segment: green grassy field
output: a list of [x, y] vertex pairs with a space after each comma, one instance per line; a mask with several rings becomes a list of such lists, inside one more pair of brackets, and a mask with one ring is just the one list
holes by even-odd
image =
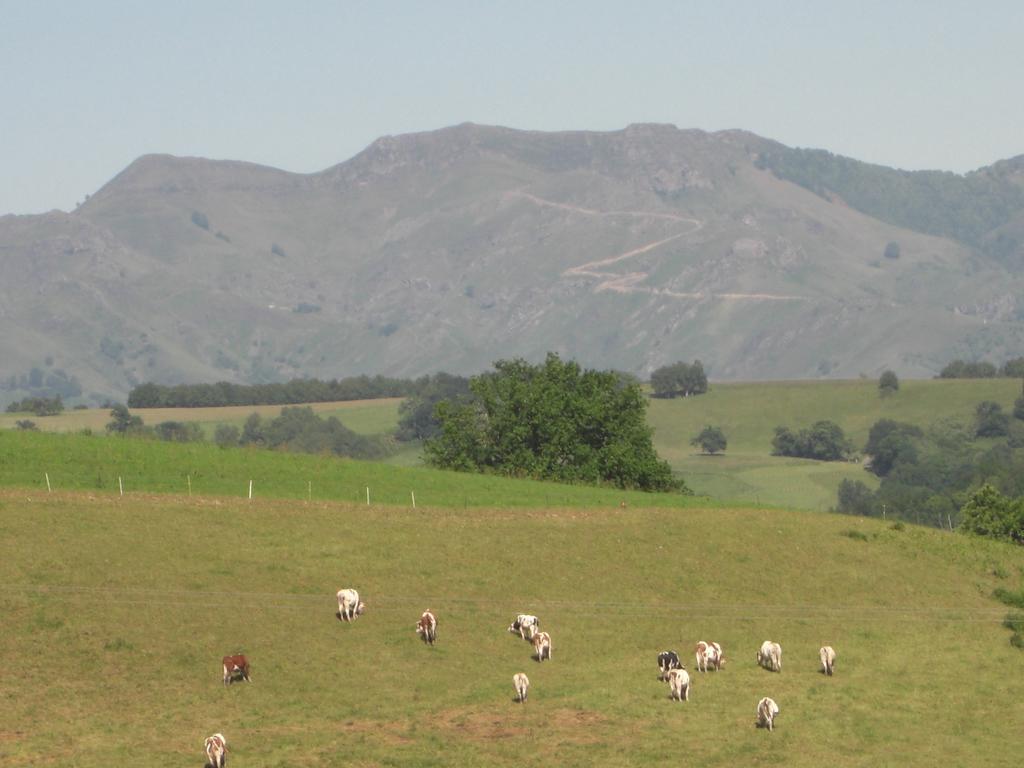
[[[714, 383], [707, 394], [683, 399], [650, 401], [648, 419], [655, 429], [655, 447], [696, 492], [744, 503], [764, 503], [804, 509], [827, 510], [835, 504], [837, 487], [844, 477], [875, 486], [875, 478], [859, 464], [835, 462], [827, 463], [771, 456], [771, 442], [776, 425], [801, 429], [826, 418], [839, 424], [858, 449], [864, 446], [871, 426], [880, 418], [889, 418], [926, 427], [943, 417], [970, 425], [976, 404], [991, 399], [1010, 411], [1021, 392], [1021, 382], [1015, 379], [902, 381], [898, 393], [880, 398], [875, 380]], [[729, 441], [724, 456], [703, 456], [689, 442], [706, 425], [720, 426]]]
[[193, 496], [247, 496], [249, 481], [253, 480], [254, 496], [304, 501], [339, 500], [366, 503], [366, 487], [370, 488], [371, 504], [411, 505], [413, 493], [418, 506], [489, 506], [495, 504], [538, 507], [557, 506], [617, 507], [622, 503], [650, 506], [676, 506], [699, 503], [676, 494], [651, 494], [590, 486], [577, 486], [473, 474], [342, 459], [331, 455], [314, 455], [242, 448], [223, 449], [208, 443], [175, 444], [161, 441], [114, 437], [0, 430], [0, 486], [16, 486], [46, 491], [46, 474], [54, 490], [86, 490], [117, 493], [119, 476], [126, 491], [188, 494], [190, 485]]
[[[858, 448], [862, 447], [872, 424], [880, 418], [892, 418], [926, 427], [941, 417], [970, 424], [976, 404], [993, 399], [1009, 411], [1022, 390], [1017, 379], [982, 380], [904, 380], [895, 396], [879, 397], [876, 380], [733, 383], [714, 383], [708, 393], [691, 399], [651, 400], [647, 418], [655, 430], [655, 448], [698, 494], [736, 503], [779, 506], [824, 511], [835, 505], [838, 485], [844, 479], [860, 480], [873, 487], [878, 482], [857, 463], [827, 463], [771, 456], [771, 441], [775, 426], [804, 427], [825, 418], [839, 423]], [[313, 404], [318, 414], [336, 416], [349, 428], [366, 435], [391, 433], [397, 425], [400, 399]], [[280, 406], [198, 409], [137, 409], [148, 425], [167, 420], [198, 421], [210, 437], [218, 423], [241, 425], [254, 409], [268, 419], [279, 414]], [[42, 430], [68, 432], [88, 428], [101, 432], [109, 418], [108, 410], [70, 411], [55, 417], [33, 418]], [[724, 456], [704, 456], [688, 443], [708, 423], [721, 427], [730, 442]], [[411, 468], [421, 464], [421, 445], [404, 446], [384, 463]], [[0, 427], [13, 427], [16, 420], [27, 415], [1, 414]]]
[[[1024, 653], [1011, 647], [1000, 621], [1006, 610], [988, 596], [997, 585], [1018, 589], [1024, 577], [1024, 549], [911, 526], [898, 532], [877, 521], [778, 510], [510, 507], [416, 510], [282, 501], [44, 492], [23, 488], [0, 491], [0, 602], [4, 618], [0, 642], [0, 766], [201, 766], [203, 738], [217, 730], [227, 735], [233, 766], [586, 766], [678, 765], [735, 766], [1019, 765], [1024, 702]], [[532, 662], [528, 645], [504, 631], [516, 612], [535, 612], [554, 641], [552, 661]], [[671, 703], [654, 659], [666, 647], [678, 650], [695, 678], [690, 702]], [[698, 638], [721, 642], [728, 662], [720, 673], [696, 674], [691, 649]], [[359, 589], [369, 608], [350, 626], [334, 620], [334, 592], [345, 585]], [[253, 663], [253, 683], [221, 686], [220, 657], [241, 650]], [[783, 644], [783, 671], [776, 675], [755, 667], [754, 652], [764, 638]], [[439, 645], [425, 648], [412, 631], [420, 612], [429, 607], [439, 616]], [[754, 728], [754, 705], [768, 694], [782, 707], [774, 734]], [[839, 652], [835, 678], [818, 674], [817, 648], [827, 641]], [[528, 703], [514, 704], [511, 677], [521, 670], [533, 681]]]

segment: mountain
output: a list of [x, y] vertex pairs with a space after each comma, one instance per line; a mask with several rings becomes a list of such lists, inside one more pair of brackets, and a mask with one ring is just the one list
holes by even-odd
[[[247, 163], [153, 155], [135, 161], [72, 213], [0, 217], [0, 383], [8, 400], [32, 381], [75, 379], [84, 399], [122, 398], [136, 382], [252, 381], [378, 373], [478, 372], [500, 357], [539, 358], [550, 349], [591, 366], [646, 374], [663, 363], [700, 358], [713, 379], [755, 379], [874, 376], [887, 367], [904, 376], [931, 376], [953, 357], [987, 357], [999, 361], [1024, 352], [1024, 257], [1024, 158], [1007, 160], [965, 176], [881, 168], [818, 151], [796, 150], [743, 131], [702, 132], [663, 125], [632, 125], [621, 131], [548, 133], [466, 124], [436, 131], [378, 139], [356, 157], [315, 174], [295, 174]], [[889, 243], [898, 243], [898, 258], [884, 257]]]

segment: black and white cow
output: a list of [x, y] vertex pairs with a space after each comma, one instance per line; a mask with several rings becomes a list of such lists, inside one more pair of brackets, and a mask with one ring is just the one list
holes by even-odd
[[672, 669], [683, 668], [678, 655], [675, 651], [667, 650], [658, 654], [657, 660], [660, 672], [659, 680], [666, 681], [668, 674]]
[[534, 635], [539, 629], [539, 620], [535, 615], [519, 614], [509, 627], [508, 632], [515, 634], [519, 634], [522, 639], [532, 641]]

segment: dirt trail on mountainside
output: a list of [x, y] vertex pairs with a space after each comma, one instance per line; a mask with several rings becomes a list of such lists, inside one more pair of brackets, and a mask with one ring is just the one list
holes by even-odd
[[713, 298], [736, 300], [767, 300], [784, 301], [803, 300], [807, 297], [759, 293], [727, 293], [683, 292], [660, 288], [638, 285], [650, 275], [646, 272], [619, 273], [603, 271], [606, 267], [646, 253], [678, 239], [694, 234], [703, 228], [704, 220], [665, 212], [655, 212], [624, 210], [602, 211], [550, 200], [522, 191], [516, 191], [514, 195], [530, 201], [539, 206], [555, 208], [587, 216], [607, 218], [616, 217], [630, 217], [669, 221], [690, 225], [686, 230], [607, 258], [596, 260], [563, 270], [562, 277], [592, 277], [598, 280], [594, 292], [611, 291], [621, 293], [644, 293], [679, 298]]

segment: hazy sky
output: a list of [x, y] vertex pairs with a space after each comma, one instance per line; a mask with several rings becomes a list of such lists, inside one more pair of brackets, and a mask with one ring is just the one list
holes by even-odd
[[859, 1], [851, 2], [671, 2], [525, 2], [386, 2], [378, 0], [323, 2], [136, 2], [0, 0], [0, 213], [71, 209], [141, 154], [155, 152], [253, 161], [299, 172], [314, 172], [349, 158], [381, 135], [433, 129], [466, 121], [542, 130], [579, 129], [614, 130], [634, 122], [661, 122], [709, 130], [743, 128], [792, 146], [819, 147], [867, 161], [911, 169], [969, 170], [1024, 151], [1024, 2]]

